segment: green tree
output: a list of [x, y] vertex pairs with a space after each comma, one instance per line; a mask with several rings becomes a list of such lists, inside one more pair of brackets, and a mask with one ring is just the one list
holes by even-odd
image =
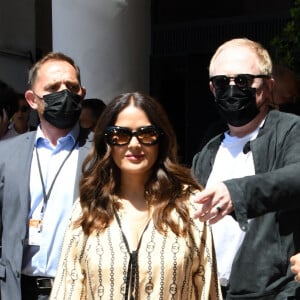
[[274, 53], [273, 57], [275, 63], [284, 65], [295, 71], [298, 75], [300, 72], [300, 0], [294, 0], [293, 6], [291, 7], [290, 12], [291, 17], [289, 22], [285, 26], [280, 34], [274, 37], [271, 41], [271, 45], [274, 49]]

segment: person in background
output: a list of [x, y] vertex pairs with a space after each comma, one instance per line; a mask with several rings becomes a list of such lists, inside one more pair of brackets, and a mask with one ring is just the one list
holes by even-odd
[[95, 98], [89, 98], [84, 100], [82, 103], [82, 108], [80, 118], [80, 126], [88, 130], [94, 131], [94, 129], [99, 118], [106, 106], [106, 105], [101, 99]]
[[0, 80], [0, 140], [1, 140], [3, 136], [7, 133], [9, 122], [14, 113], [18, 110], [18, 99], [17, 94], [14, 89], [4, 82], [4, 81]]
[[25, 93], [26, 99], [31, 108], [38, 112], [40, 123], [36, 131], [27, 132], [16, 137], [2, 141], [0, 145], [0, 238], [1, 244], [0, 269], [0, 285], [1, 299], [28, 300], [43, 300], [48, 299], [56, 273], [63, 237], [71, 212], [73, 202], [78, 196], [78, 184], [81, 173], [81, 165], [91, 146], [91, 137], [85, 135], [80, 131], [79, 120], [81, 109], [81, 102], [85, 95], [85, 88], [81, 85], [80, 72], [78, 67], [71, 58], [60, 52], [51, 52], [33, 65], [29, 73], [29, 88]]
[[214, 300], [222, 298], [217, 278], [213, 244], [210, 227], [205, 223], [191, 218], [195, 210], [195, 204], [190, 200], [202, 187], [191, 177], [190, 170], [178, 164], [175, 134], [166, 115], [159, 103], [148, 95], [136, 92], [121, 94], [108, 104], [95, 128], [94, 141], [92, 149], [83, 165], [83, 174], [80, 184], [80, 198], [74, 206], [71, 221], [65, 235], [59, 267], [51, 295], [51, 299], [164, 299]]
[[268, 300], [299, 299], [298, 286], [290, 269], [289, 258], [300, 250], [300, 183], [300, 117], [294, 114], [289, 114], [273, 109], [272, 89], [274, 85], [272, 74], [272, 63], [269, 53], [261, 44], [246, 38], [238, 38], [227, 41], [218, 48], [211, 59], [209, 69], [209, 86], [215, 97], [216, 104], [221, 115], [227, 122], [229, 129], [208, 142], [201, 151], [194, 156], [192, 170], [195, 177], [206, 188], [196, 197], [195, 202], [201, 205], [194, 217], [212, 224], [213, 235], [216, 248], [219, 279], [221, 283], [224, 299], [245, 299]]
[[272, 75], [275, 80], [275, 84], [272, 93], [273, 97], [273, 101], [275, 108], [281, 111], [293, 113], [300, 115], [300, 80], [295, 72], [285, 66], [281, 65], [274, 65], [273, 68]]
[[29, 119], [31, 108], [27, 102], [23, 93], [18, 93], [18, 109], [14, 114], [12, 117], [11, 121], [8, 125], [8, 130], [1, 140], [6, 140], [4, 139], [10, 138], [29, 131], [35, 130], [36, 128], [30, 126], [29, 123]]

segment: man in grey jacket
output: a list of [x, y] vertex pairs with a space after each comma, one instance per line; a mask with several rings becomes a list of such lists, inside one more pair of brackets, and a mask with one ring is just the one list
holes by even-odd
[[297, 299], [298, 283], [295, 282], [289, 266], [289, 257], [300, 249], [300, 183], [300, 119], [297, 115], [283, 113], [272, 109], [272, 90], [274, 82], [272, 75], [272, 63], [268, 51], [258, 43], [244, 38], [227, 41], [217, 49], [210, 62], [210, 87], [215, 97], [215, 102], [220, 113], [227, 123], [230, 130], [210, 140], [203, 149], [194, 156], [192, 168], [196, 178], [201, 184], [205, 185], [205, 189], [196, 200], [201, 205], [195, 217], [211, 222], [217, 255], [218, 273], [222, 288], [224, 299], [251, 299], [270, 300]]
[[0, 142], [0, 210], [1, 238], [0, 279], [1, 299], [31, 299], [48, 299], [58, 263], [63, 236], [70, 214], [73, 202], [78, 196], [78, 183], [81, 172], [81, 165], [89, 150], [91, 143], [91, 138], [84, 135], [78, 124], [81, 108], [81, 102], [85, 95], [85, 88], [81, 85], [79, 69], [71, 58], [61, 53], [54, 52], [48, 54], [34, 65], [29, 73], [29, 90], [25, 92], [26, 99], [30, 106], [38, 112], [40, 124], [35, 132], [29, 132], [8, 140]]

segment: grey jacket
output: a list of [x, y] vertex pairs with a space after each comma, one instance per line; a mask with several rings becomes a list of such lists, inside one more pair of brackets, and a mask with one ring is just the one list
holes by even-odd
[[[295, 296], [300, 286], [293, 279], [294, 277], [290, 270], [289, 257], [300, 250], [300, 117], [273, 110], [268, 114], [264, 125], [261, 129], [256, 139], [250, 142], [250, 148], [253, 155], [255, 170], [255, 175], [224, 181], [229, 191], [234, 205], [234, 216], [239, 223], [241, 228], [246, 231], [246, 236], [233, 262], [228, 299], [262, 299], [267, 300], [300, 299]], [[218, 148], [223, 138], [223, 133], [213, 139], [198, 153], [194, 157], [192, 167], [193, 173], [198, 181], [205, 186], [212, 168]], [[248, 225], [247, 218], [256, 218]]]
[[[0, 143], [0, 209], [1, 241], [2, 248], [0, 262], [0, 277], [1, 299], [6, 300], [17, 300], [21, 299], [21, 288], [20, 284], [23, 250], [23, 245], [25, 238], [27, 225], [27, 221], [30, 205], [29, 183], [31, 163], [36, 133], [36, 130], [19, 136]], [[88, 152], [91, 145], [91, 136], [87, 137], [86, 134], [80, 134], [79, 145], [79, 153], [74, 196], [74, 201], [78, 196], [78, 184], [81, 173], [81, 165]]]

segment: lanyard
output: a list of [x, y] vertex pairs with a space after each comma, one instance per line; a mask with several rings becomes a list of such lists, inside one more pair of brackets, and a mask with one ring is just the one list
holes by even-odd
[[142, 239], [143, 236], [149, 225], [151, 219], [148, 221], [143, 231], [139, 241], [138, 244], [137, 249], [131, 252], [129, 246], [128, 242], [124, 233], [122, 229], [121, 222], [121, 221], [116, 210], [114, 210], [115, 216], [122, 235], [123, 240], [125, 244], [127, 251], [129, 255], [129, 260], [127, 272], [126, 283], [125, 299], [134, 300], [135, 298], [134, 293], [134, 289], [136, 295], [138, 294], [139, 284], [139, 280], [138, 259], [138, 254]]
[[55, 182], [62, 168], [67, 160], [70, 156], [77, 145], [78, 142], [77, 139], [72, 148], [61, 164], [57, 172], [56, 173], [54, 178], [47, 193], [46, 192], [45, 184], [44, 181], [41, 168], [41, 165], [38, 152], [37, 147], [35, 147], [37, 160], [39, 172], [40, 177], [43, 191], [43, 205], [41, 211], [41, 220], [43, 220], [45, 209], [48, 201], [50, 197], [51, 192]]

